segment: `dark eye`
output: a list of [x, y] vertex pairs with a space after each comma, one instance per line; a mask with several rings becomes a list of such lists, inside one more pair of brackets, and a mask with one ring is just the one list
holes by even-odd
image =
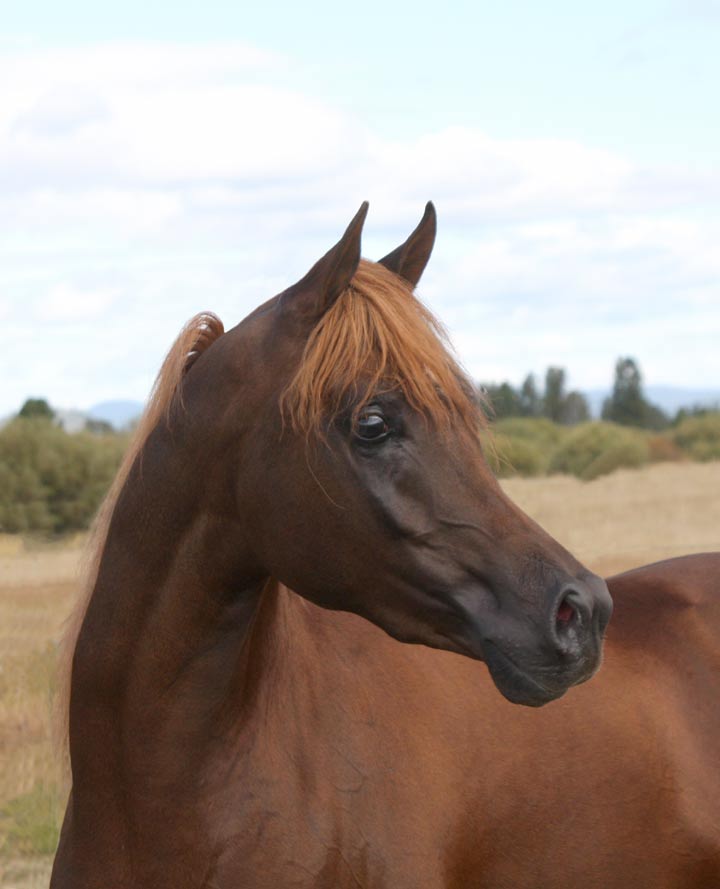
[[379, 409], [375, 408], [362, 411], [358, 418], [356, 428], [356, 436], [363, 441], [372, 442], [378, 442], [385, 439], [389, 432], [389, 427]]

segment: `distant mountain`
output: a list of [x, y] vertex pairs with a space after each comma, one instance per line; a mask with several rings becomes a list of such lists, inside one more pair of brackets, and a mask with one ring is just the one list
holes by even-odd
[[140, 402], [125, 400], [108, 401], [97, 404], [90, 408], [87, 412], [87, 416], [92, 419], [99, 420], [103, 420], [110, 423], [114, 428], [120, 430], [139, 417], [144, 408], [144, 404]]
[[667, 412], [674, 413], [683, 406], [687, 408], [696, 406], [713, 407], [720, 406], [720, 389], [685, 389], [659, 385], [657, 386], [649, 386], [645, 388], [646, 397], [652, 402], [657, 404]]
[[[705, 406], [709, 407], [720, 406], [720, 388], [712, 389], [695, 389], [658, 385], [648, 385], [643, 390], [646, 398], [652, 403], [657, 405], [670, 416], [674, 415], [681, 407]], [[610, 390], [589, 390], [584, 393], [590, 406], [592, 415], [598, 417], [602, 409], [603, 402], [610, 394]]]

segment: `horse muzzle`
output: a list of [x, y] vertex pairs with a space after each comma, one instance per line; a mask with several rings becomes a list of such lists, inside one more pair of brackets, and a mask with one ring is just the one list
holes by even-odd
[[510, 701], [528, 706], [539, 706], [561, 697], [570, 687], [588, 681], [601, 665], [603, 637], [612, 612], [612, 602], [605, 581], [589, 573], [585, 577], [564, 583], [553, 600], [548, 620], [542, 621], [540, 628], [535, 624], [534, 633], [520, 632], [516, 635], [504, 627], [502, 632], [495, 635], [489, 627], [482, 635], [482, 656], [499, 691]]

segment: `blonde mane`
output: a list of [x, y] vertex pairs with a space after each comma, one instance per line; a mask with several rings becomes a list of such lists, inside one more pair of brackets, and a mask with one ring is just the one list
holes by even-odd
[[475, 435], [485, 423], [485, 416], [480, 407], [475, 388], [452, 355], [446, 334], [441, 324], [415, 296], [409, 284], [380, 264], [362, 260], [349, 286], [321, 318], [309, 337], [298, 370], [281, 398], [282, 411], [294, 430], [304, 433], [317, 432], [351, 400], [356, 405], [355, 414], [378, 392], [399, 391], [413, 409], [423, 414], [439, 428], [464, 427]]
[[67, 740], [72, 661], [80, 629], [96, 583], [99, 567], [115, 505], [133, 465], [148, 437], [163, 416], [168, 414], [172, 401], [184, 376], [199, 356], [224, 333], [223, 323], [214, 313], [205, 312], [195, 316], [184, 326], [165, 358], [154, 384], [147, 404], [112, 484], [99, 510], [92, 527], [87, 546], [79, 598], [66, 623], [59, 650], [58, 689], [56, 700], [56, 728], [57, 738], [62, 748]]

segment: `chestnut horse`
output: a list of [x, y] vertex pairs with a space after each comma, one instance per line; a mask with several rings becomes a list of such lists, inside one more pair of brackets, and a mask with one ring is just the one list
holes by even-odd
[[528, 709], [557, 699], [596, 672], [611, 605], [608, 588], [505, 498], [484, 461], [477, 429], [483, 418], [472, 387], [451, 357], [435, 321], [412, 294], [432, 250], [436, 225], [432, 204], [410, 238], [378, 264], [359, 260], [365, 204], [337, 245], [301, 280], [226, 333], [215, 316], [200, 316], [186, 328], [166, 359], [153, 397], [99, 521], [96, 561], [69, 642], [69, 744], [73, 783], [52, 878], [51, 889], [275, 889], [282, 887], [484, 887], [488, 889], [678, 889], [720, 886], [720, 719], [717, 700], [720, 555], [695, 557], [641, 569], [609, 581], [618, 608], [601, 677], [542, 710]]

